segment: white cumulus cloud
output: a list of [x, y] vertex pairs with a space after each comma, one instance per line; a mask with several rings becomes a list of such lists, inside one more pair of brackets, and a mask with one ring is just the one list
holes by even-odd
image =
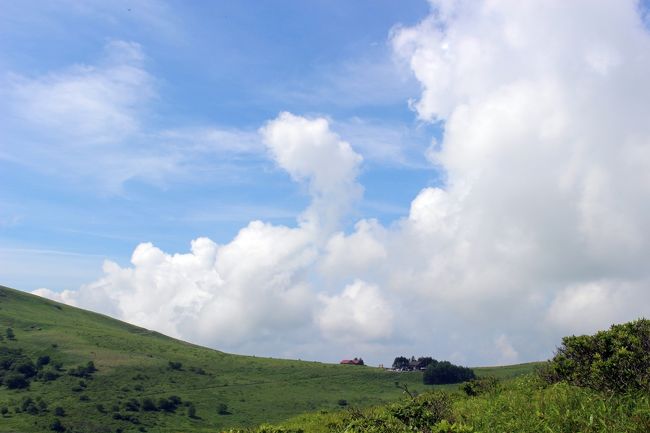
[[363, 193], [357, 179], [362, 156], [332, 130], [326, 118], [311, 119], [285, 113], [263, 126], [259, 133], [276, 164], [308, 189], [313, 200], [293, 228], [253, 221], [229, 243], [219, 246], [206, 239], [195, 240], [191, 254], [169, 255], [146, 243], [134, 251], [131, 268], [107, 264], [104, 277], [74, 293], [64, 293], [64, 300], [87, 306], [95, 294], [114, 308], [118, 317], [184, 337], [230, 349], [270, 354], [305, 353], [325, 359], [338, 358], [332, 351], [345, 345], [364, 348], [382, 363], [399, 354], [428, 354], [482, 364], [534, 360], [549, 356], [563, 334], [585, 332], [650, 313], [647, 260], [650, 255], [650, 91], [650, 35], [633, 0], [534, 1], [459, 1], [433, 1], [430, 15], [413, 27], [396, 27], [390, 35], [394, 50], [421, 83], [422, 94], [411, 103], [420, 120], [441, 123], [445, 133], [425, 155], [447, 173], [445, 184], [424, 188], [413, 199], [409, 213], [388, 226], [365, 219], [346, 232], [342, 219]]

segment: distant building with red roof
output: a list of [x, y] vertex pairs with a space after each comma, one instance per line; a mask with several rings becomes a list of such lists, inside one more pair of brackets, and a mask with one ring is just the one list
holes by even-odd
[[356, 358], [356, 357], [352, 360], [344, 360], [340, 361], [340, 364], [349, 365], [361, 365], [361, 366], [365, 365], [363, 359], [361, 358]]

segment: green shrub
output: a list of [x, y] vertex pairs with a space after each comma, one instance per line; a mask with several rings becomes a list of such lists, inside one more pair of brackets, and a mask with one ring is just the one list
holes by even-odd
[[39, 369], [46, 365], [50, 363], [50, 357], [47, 355], [43, 355], [38, 358], [36, 363], [36, 367]]
[[59, 378], [60, 376], [59, 374], [51, 370], [43, 370], [38, 373], [38, 379], [44, 382], [48, 382], [53, 381]]
[[76, 377], [87, 378], [91, 378], [93, 373], [97, 371], [93, 361], [89, 361], [85, 366], [78, 366], [69, 370], [68, 374]]
[[467, 382], [463, 383], [460, 387], [461, 390], [465, 392], [469, 396], [476, 396], [496, 391], [499, 385], [499, 380], [494, 377], [489, 376], [484, 378], [473, 379]]
[[407, 426], [419, 429], [424, 429], [430, 427], [440, 421], [451, 417], [451, 398], [447, 393], [434, 392], [420, 395], [404, 404], [393, 405], [388, 407], [390, 414]]
[[166, 412], [174, 412], [177, 408], [182, 402], [180, 397], [173, 395], [167, 398], [160, 398], [158, 401], [157, 408]]
[[63, 426], [61, 422], [57, 417], [50, 425], [50, 430], [58, 432], [63, 432], [66, 430], [64, 426]]
[[125, 410], [135, 412], [140, 410], [140, 403], [138, 400], [131, 398], [124, 405]]
[[219, 403], [217, 406], [217, 413], [220, 415], [228, 415], [231, 413], [228, 411], [228, 407], [227, 404], [223, 403]]
[[469, 380], [474, 379], [475, 375], [472, 369], [452, 364], [448, 361], [442, 361], [429, 364], [426, 369], [423, 376], [423, 382], [428, 385], [437, 384], [450, 384], [463, 382]]
[[24, 375], [19, 373], [12, 372], [5, 375], [3, 379], [3, 382], [5, 386], [10, 389], [21, 389], [26, 388], [30, 385], [27, 379]]
[[182, 368], [182, 363], [180, 362], [169, 361], [168, 364], [168, 368], [171, 370], [181, 370]]
[[141, 400], [143, 401], [142, 402], [141, 406], [144, 411], [156, 411], [157, 407], [151, 398], [145, 398]]
[[608, 331], [601, 331], [591, 336], [583, 335], [563, 338], [562, 345], [557, 351], [554, 357], [540, 373], [549, 382], [554, 383], [562, 380], [575, 385], [603, 391], [623, 392], [627, 390], [641, 390], [650, 391], [650, 320], [640, 318], [639, 320], [619, 325], [613, 325]]

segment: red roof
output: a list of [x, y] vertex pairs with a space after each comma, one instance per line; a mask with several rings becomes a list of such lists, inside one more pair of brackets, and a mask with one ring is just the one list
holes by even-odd
[[361, 360], [356, 359], [354, 360], [343, 360], [339, 363], [342, 364], [348, 364], [357, 365], [361, 364]]

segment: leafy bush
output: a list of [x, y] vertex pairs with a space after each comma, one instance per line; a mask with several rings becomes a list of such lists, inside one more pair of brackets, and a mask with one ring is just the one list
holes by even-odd
[[36, 415], [43, 412], [47, 411], [47, 404], [39, 397], [33, 399], [30, 397], [22, 397], [20, 408], [21, 412], [30, 414], [31, 415]]
[[135, 412], [140, 410], [140, 402], [134, 398], [130, 398], [124, 405], [125, 410]]
[[10, 372], [3, 377], [3, 383], [10, 389], [21, 389], [26, 388], [30, 385], [27, 379], [23, 374], [12, 372]]
[[37, 375], [38, 379], [44, 382], [48, 382], [53, 381], [59, 378], [60, 376], [59, 374], [52, 370], [42, 370]]
[[451, 417], [451, 400], [449, 394], [436, 392], [434, 393], [428, 393], [420, 395], [405, 404], [389, 406], [389, 413], [404, 424], [417, 429], [422, 430], [431, 426], [442, 420]]
[[166, 412], [174, 412], [177, 408], [182, 402], [180, 397], [173, 395], [167, 398], [160, 398], [158, 401], [157, 408]]
[[66, 430], [64, 426], [63, 426], [61, 422], [57, 417], [50, 425], [50, 430], [58, 432], [63, 432]]
[[171, 370], [181, 370], [182, 368], [182, 363], [180, 362], [169, 361], [168, 364], [168, 368]]
[[36, 369], [33, 362], [19, 349], [15, 349], [4, 347], [0, 347], [0, 383], [11, 389], [17, 389], [26, 388], [29, 384], [29, 380], [36, 375]]
[[69, 370], [68, 374], [76, 377], [87, 378], [91, 378], [93, 373], [97, 371], [93, 361], [89, 361], [85, 366], [78, 366]]
[[146, 398], [142, 399], [142, 403], [141, 406], [144, 411], [156, 411], [157, 409], [156, 405], [155, 404], [151, 398]]
[[65, 416], [65, 411], [62, 407], [58, 406], [54, 409], [54, 414], [59, 417], [61, 417]]
[[50, 357], [47, 355], [43, 355], [38, 358], [36, 363], [36, 367], [39, 369], [46, 365], [50, 363]]
[[599, 332], [591, 336], [572, 336], [563, 338], [562, 345], [540, 374], [549, 382], [565, 381], [575, 385], [603, 391], [623, 392], [627, 390], [643, 390], [650, 391], [650, 320], [640, 318], [639, 320], [619, 325], [612, 325], [609, 330]]
[[217, 413], [220, 415], [229, 415], [230, 413], [228, 410], [228, 408], [227, 404], [223, 403], [219, 403], [217, 407]]
[[442, 361], [429, 364], [424, 373], [423, 378], [424, 384], [450, 384], [463, 382], [469, 380], [474, 379], [475, 375], [472, 369], [452, 364], [448, 361]]
[[496, 391], [499, 385], [499, 380], [494, 377], [482, 377], [484, 378], [473, 379], [461, 385], [460, 388], [463, 391], [469, 396], [476, 396]]

